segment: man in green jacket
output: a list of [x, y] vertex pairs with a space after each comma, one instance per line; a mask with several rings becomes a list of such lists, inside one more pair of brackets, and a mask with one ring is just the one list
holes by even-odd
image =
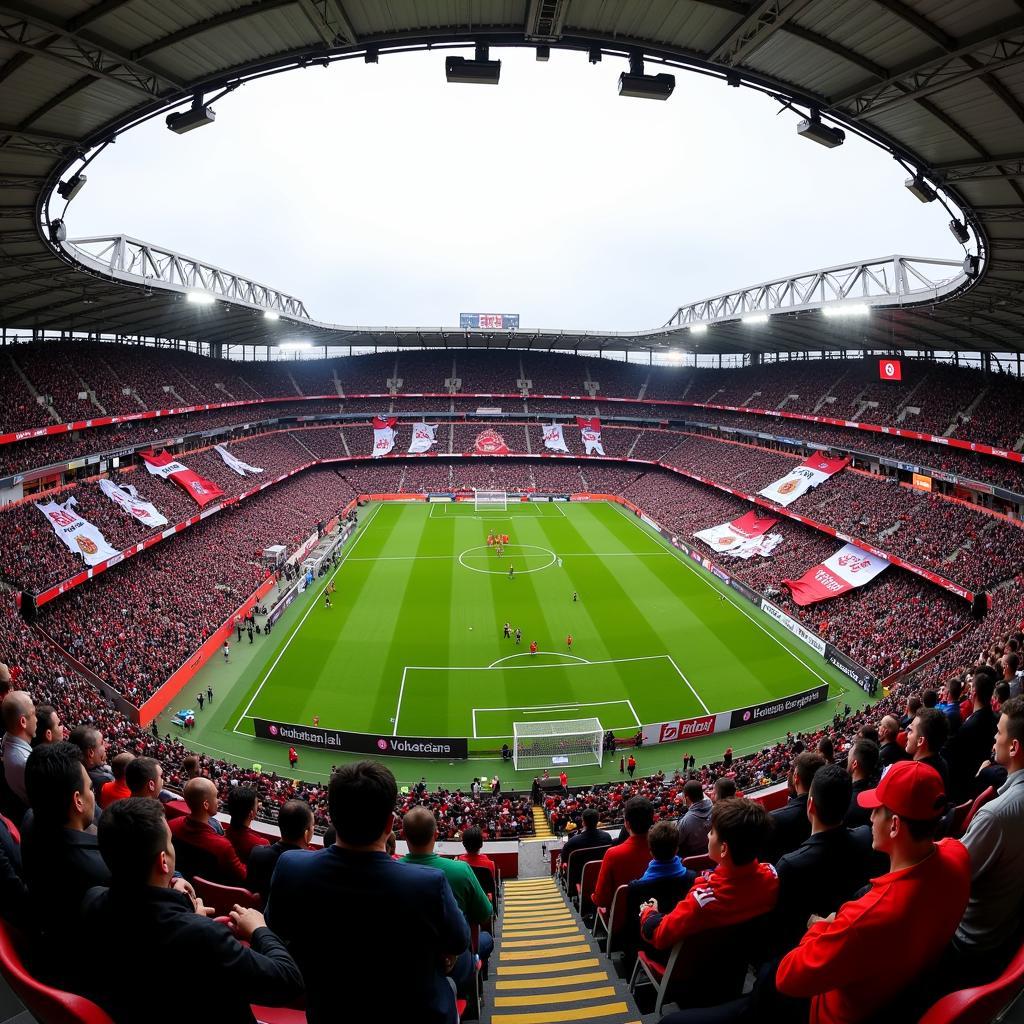
[[[440, 870], [447, 878], [456, 901], [470, 925], [480, 925], [477, 953], [486, 971], [488, 958], [493, 949], [493, 938], [484, 928], [489, 922], [493, 914], [492, 906], [470, 866], [464, 862], [443, 857], [434, 852], [437, 832], [437, 824], [433, 812], [423, 806], [415, 806], [403, 817], [403, 834], [410, 850], [402, 861]], [[469, 986], [473, 975], [474, 965], [471, 951], [466, 951], [450, 974], [461, 993]]]

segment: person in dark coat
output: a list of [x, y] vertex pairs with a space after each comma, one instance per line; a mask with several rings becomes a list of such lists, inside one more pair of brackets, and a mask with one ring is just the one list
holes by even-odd
[[880, 752], [878, 744], [871, 740], [860, 737], [850, 747], [847, 758], [847, 770], [852, 780], [852, 793], [845, 819], [845, 826], [852, 828], [870, 824], [870, 811], [860, 806], [857, 799], [860, 793], [868, 791], [877, 785], [880, 773]]
[[867, 858], [864, 850], [844, 824], [853, 790], [853, 783], [848, 773], [839, 765], [826, 765], [814, 775], [808, 796], [807, 811], [812, 834], [795, 850], [781, 857], [776, 865], [779, 881], [776, 933], [781, 953], [797, 946], [805, 931], [811, 913], [827, 918], [868, 882]]
[[386, 852], [386, 841], [394, 826], [397, 786], [389, 768], [367, 761], [341, 765], [332, 775], [328, 790], [329, 813], [337, 835], [335, 845], [311, 855], [292, 850], [281, 855], [273, 876], [266, 912], [269, 924], [287, 943], [307, 980], [306, 1013], [308, 1024], [378, 1019], [384, 1001], [388, 1018], [425, 1024], [457, 1024], [455, 991], [447, 976], [469, 944], [469, 928], [445, 875], [436, 868], [394, 861]]
[[[83, 927], [90, 940], [80, 946], [85, 968], [81, 989], [121, 1024], [176, 1024], [182, 1019], [182, 1002], [153, 989], [153, 963], [181, 979], [187, 1000], [203, 1019], [225, 1024], [250, 1024], [255, 1020], [249, 1004], [285, 1006], [300, 998], [304, 988], [301, 972], [279, 938], [268, 928], [260, 911], [235, 905], [228, 925], [208, 918], [207, 910], [183, 880], [174, 878], [175, 850], [161, 803], [147, 798], [131, 798], [113, 803], [104, 813], [99, 824], [99, 845], [112, 877], [110, 887], [90, 890], [83, 904]], [[111, 967], [111, 950], [116, 951], [116, 970]]]
[[798, 754], [793, 761], [789, 779], [791, 794], [786, 805], [771, 812], [772, 832], [765, 851], [766, 855], [760, 858], [762, 862], [776, 863], [781, 856], [795, 849], [810, 835], [811, 827], [807, 815], [807, 797], [815, 773], [827, 763], [823, 755], [816, 752], [805, 751]]
[[986, 665], [975, 670], [972, 711], [959, 730], [950, 737], [943, 752], [943, 756], [949, 766], [951, 798], [954, 802], [962, 802], [976, 795], [975, 777], [982, 763], [991, 757], [999, 718], [991, 707], [996, 680], [994, 673]]
[[314, 829], [314, 817], [310, 806], [303, 800], [294, 799], [286, 802], [279, 811], [277, 824], [281, 834], [281, 839], [270, 845], [254, 847], [249, 854], [246, 885], [251, 892], [261, 894], [265, 899], [269, 891], [274, 870], [281, 855], [290, 850], [308, 851]]

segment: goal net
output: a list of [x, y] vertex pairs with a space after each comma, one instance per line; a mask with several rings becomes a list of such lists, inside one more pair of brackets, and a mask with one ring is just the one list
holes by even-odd
[[475, 509], [478, 511], [486, 509], [491, 509], [507, 511], [507, 492], [494, 490], [474, 490], [474, 495]]
[[597, 718], [589, 719], [536, 722], [514, 722], [513, 762], [516, 770], [569, 766], [602, 765], [605, 729]]

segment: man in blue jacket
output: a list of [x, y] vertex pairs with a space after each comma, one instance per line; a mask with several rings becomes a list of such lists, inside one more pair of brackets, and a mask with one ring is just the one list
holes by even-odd
[[284, 939], [306, 978], [308, 1024], [385, 1018], [422, 1024], [456, 1024], [455, 991], [447, 976], [469, 943], [469, 928], [444, 874], [436, 868], [395, 862], [384, 849], [393, 827], [398, 790], [393, 775], [384, 765], [366, 761], [340, 766], [331, 777], [328, 792], [329, 815], [337, 833], [336, 844], [312, 855], [292, 850], [280, 856], [271, 884], [266, 913], [271, 927]]

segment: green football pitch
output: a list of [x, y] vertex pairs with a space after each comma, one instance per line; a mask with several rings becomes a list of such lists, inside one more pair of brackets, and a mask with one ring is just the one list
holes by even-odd
[[[719, 712], [791, 694], [828, 682], [835, 700], [863, 703], [863, 694], [762, 612], [701, 570], [636, 517], [612, 503], [517, 503], [504, 510], [476, 511], [471, 504], [387, 503], [367, 507], [332, 576], [320, 578], [263, 643], [234, 645], [231, 667], [212, 661], [196, 681], [203, 689], [213, 680], [218, 700], [202, 714], [190, 745], [269, 768], [283, 767], [283, 744], [253, 738], [253, 717], [311, 726], [316, 715], [322, 727], [362, 733], [430, 737], [468, 737], [471, 757], [492, 759], [517, 722], [598, 718], [603, 727], [630, 736], [640, 725]], [[831, 719], [833, 701], [788, 718], [682, 745], [689, 752], [719, 753], [726, 746], [763, 745], [769, 736]], [[397, 774], [413, 779], [429, 767], [432, 780], [462, 782], [497, 764], [491, 759], [473, 769], [458, 761], [444, 773], [424, 762], [398, 758]], [[300, 774], [322, 775], [345, 755], [300, 747]], [[671, 766], [680, 757], [680, 745], [644, 749], [641, 768]], [[491, 531], [510, 535], [501, 558], [486, 542]], [[608, 776], [606, 767], [573, 771], [580, 780]], [[522, 631], [522, 643], [502, 636], [505, 621]], [[322, 592], [331, 578], [336, 586], [327, 609]]]

